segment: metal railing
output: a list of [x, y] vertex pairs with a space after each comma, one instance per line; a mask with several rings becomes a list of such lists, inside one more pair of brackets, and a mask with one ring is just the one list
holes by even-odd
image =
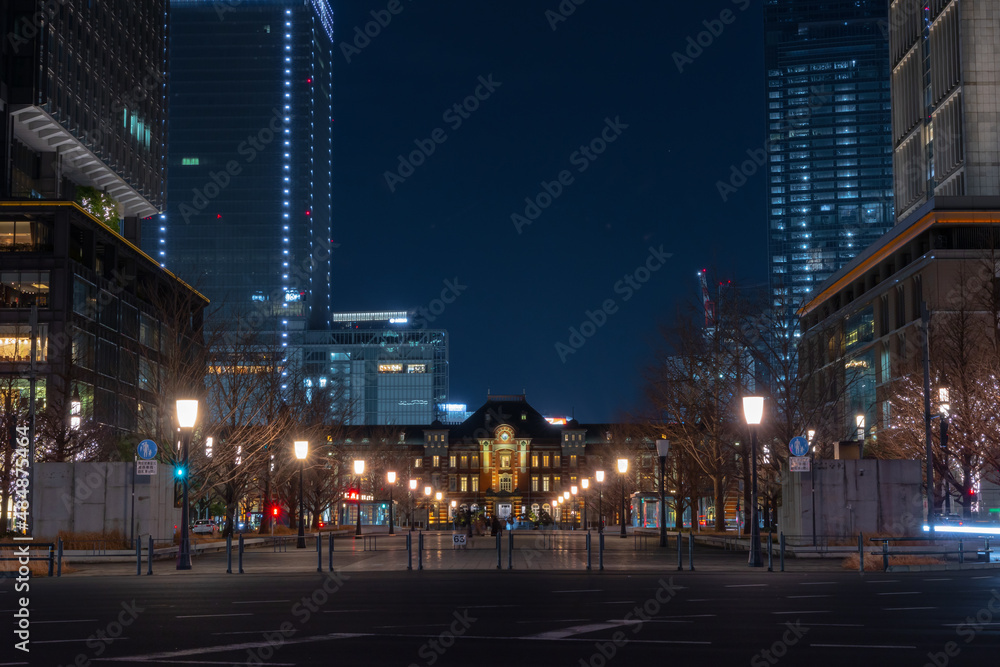
[[[0, 544], [0, 561], [15, 561], [20, 565], [24, 565], [23, 558], [29, 561], [36, 560], [48, 561], [48, 576], [53, 576], [56, 562], [56, 543], [21, 542], [20, 543]], [[36, 551], [40, 548], [48, 549], [46, 555], [32, 555], [32, 550]], [[8, 557], [2, 553], [7, 549], [12, 549], [12, 556]], [[15, 567], [11, 572], [15, 575], [19, 568]], [[26, 555], [22, 550], [26, 548], [28, 549]]]

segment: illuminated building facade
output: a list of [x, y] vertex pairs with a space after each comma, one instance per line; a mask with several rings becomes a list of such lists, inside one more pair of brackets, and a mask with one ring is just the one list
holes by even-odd
[[769, 277], [774, 305], [800, 304], [814, 295], [818, 286], [889, 229], [893, 223], [888, 40], [886, 30], [887, 8], [885, 0], [828, 0], [820, 3], [795, 0], [765, 0], [765, 65], [767, 72], [768, 138], [764, 151], [767, 160]]
[[253, 317], [256, 325], [282, 332], [329, 328], [332, 195], [332, 11], [328, 1], [256, 0], [228, 3], [205, 0], [173, 0], [170, 15], [170, 95], [169, 178], [166, 216], [152, 225], [145, 238], [147, 252], [206, 295], [228, 315], [238, 313]]
[[330, 331], [307, 331], [291, 338], [290, 350], [302, 356], [307, 387], [325, 387], [329, 384], [338, 387], [339, 409], [349, 416], [348, 423], [374, 425], [430, 423], [436, 419], [446, 419], [445, 403], [448, 395], [448, 336], [445, 330], [416, 328], [407, 311], [332, 313]]

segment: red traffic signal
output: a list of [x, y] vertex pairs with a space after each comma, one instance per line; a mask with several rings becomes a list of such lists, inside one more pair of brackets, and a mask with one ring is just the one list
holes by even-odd
[[357, 500], [359, 497], [358, 491], [354, 489], [349, 489], [347, 492], [347, 499], [352, 500]]
[[279, 511], [278, 507], [273, 507], [272, 510], [272, 515], [276, 517], [278, 516], [279, 512]]

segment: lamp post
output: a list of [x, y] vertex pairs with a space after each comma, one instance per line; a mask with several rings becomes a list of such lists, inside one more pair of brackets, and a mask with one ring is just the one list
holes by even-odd
[[303, 478], [304, 462], [308, 453], [308, 441], [298, 440], [294, 442], [294, 453], [300, 464], [299, 495], [299, 499], [298, 534], [296, 546], [297, 550], [306, 548], [304, 529], [304, 489]]
[[355, 537], [362, 536], [361, 525], [361, 475], [363, 475], [365, 467], [365, 461], [362, 459], [354, 460], [354, 471], [356, 476], [358, 477], [357, 490], [358, 495], [357, 500], [357, 512]]
[[396, 482], [396, 473], [392, 471], [387, 472], [387, 476], [390, 492], [389, 515], [389, 535], [394, 535], [393, 507], [393, 488]]
[[664, 481], [665, 473], [665, 466], [669, 450], [669, 440], [665, 440], [661, 439], [656, 441], [657, 452], [660, 464], [659, 486], [660, 504], [660, 547], [667, 547], [667, 539], [665, 522], [666, 518], [665, 503]]
[[425, 500], [426, 520], [425, 530], [430, 528], [430, 497], [432, 493], [432, 487], [428, 485], [424, 487]]
[[605, 477], [605, 473], [602, 469], [595, 471], [595, 479], [598, 484], [599, 496], [599, 510], [598, 533], [603, 534], [603, 507], [602, 502], [603, 484]]
[[810, 461], [810, 483], [811, 507], [812, 529], [812, 535], [813, 547], [817, 546], [816, 529], [815, 502], [815, 460], [813, 442], [816, 431], [811, 429], [807, 431], [807, 438], [809, 446]]
[[948, 484], [948, 452], [947, 445], [950, 405], [949, 389], [943, 386], [939, 391], [940, 440], [940, 446], [942, 450], [944, 461], [944, 470], [941, 476], [941, 483], [944, 496], [943, 501], [943, 510], [946, 517], [951, 514], [951, 496]]
[[198, 407], [198, 399], [177, 399], [176, 404], [176, 413], [178, 425], [182, 435], [181, 469], [182, 487], [181, 538], [176, 569], [181, 570], [191, 570], [189, 533], [188, 480], [189, 450], [190, 441], [194, 425], [197, 419]]
[[410, 499], [410, 508], [409, 529], [412, 533], [414, 523], [413, 519], [414, 515], [414, 499], [413, 497], [417, 487], [418, 483], [416, 479], [409, 479]]
[[856, 417], [857, 435], [857, 439], [859, 442], [859, 458], [864, 459], [865, 424], [865, 414], [858, 414]]
[[760, 525], [758, 513], [758, 494], [757, 481], [758, 477], [757, 462], [757, 436], [756, 427], [761, 423], [764, 397], [751, 397], [743, 397], [743, 403], [745, 419], [751, 431], [752, 467], [751, 521], [751, 537], [750, 552], [748, 564], [751, 567], [763, 567], [760, 551], [761, 546]]
[[587, 491], [589, 487], [589, 478], [583, 478], [581, 481], [581, 485], [583, 493], [583, 526], [585, 530], [589, 530], [589, 527], [587, 519], [587, 511], [588, 497]]
[[572, 506], [573, 528], [575, 531], [576, 518], [578, 511], [578, 505], [576, 497], [578, 493], [578, 488], [575, 484], [571, 486]]
[[457, 500], [450, 500], [451, 514], [451, 519], [457, 531], [458, 525], [455, 523], [457, 515]]
[[625, 496], [624, 491], [625, 478], [628, 468], [628, 459], [624, 458], [619, 458], [617, 461], [618, 470], [621, 475], [621, 518], [620, 522], [621, 526], [620, 535], [621, 539], [627, 537], [625, 521], [626, 522]]
[[563, 522], [562, 508], [561, 507], [563, 501], [562, 496], [558, 496], [555, 501], [555, 506], [557, 510], [558, 514], [558, 518], [557, 525], [561, 525]]
[[439, 491], [435, 492], [435, 496], [434, 513], [436, 521], [434, 522], [439, 524], [440, 514], [440, 504], [443, 498], [443, 493]]

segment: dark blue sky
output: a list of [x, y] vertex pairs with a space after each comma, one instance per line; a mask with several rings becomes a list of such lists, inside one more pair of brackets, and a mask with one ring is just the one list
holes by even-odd
[[[668, 323], [680, 304], [698, 299], [696, 272], [705, 266], [723, 278], [751, 284], [765, 280], [765, 181], [761, 171], [723, 203], [716, 185], [765, 140], [762, 21], [759, 3], [742, 0], [684, 2], [587, 0], [578, 6], [552, 30], [546, 11], [558, 12], [559, 0], [530, 2], [401, 0], [402, 11], [348, 61], [342, 50], [387, 2], [336, 2], [334, 235], [333, 302], [334, 311], [432, 308], [450, 280], [465, 288], [429, 325], [450, 331], [451, 399], [478, 407], [488, 393], [521, 393], [543, 414], [574, 414], [583, 422], [614, 420], [641, 407], [641, 368], [652, 361], [658, 324]], [[511, 218], [565, 170], [562, 193], [519, 233]], [[399, 172], [399, 154], [408, 155], [439, 128], [445, 138], [413, 173], [388, 185], [385, 171]], [[573, 353], [556, 351], [560, 342], [571, 349], [571, 331], [612, 299], [606, 322]], [[680, 72], [671, 54], [684, 51], [726, 9], [731, 23], [713, 23], [718, 36]], [[469, 96], [489, 77], [499, 84], [460, 124], [446, 111]], [[601, 155], [574, 153], [601, 136], [608, 119], [621, 121]], [[636, 291], [624, 279], [649, 279]], [[648, 259], [660, 247], [670, 259]]]

